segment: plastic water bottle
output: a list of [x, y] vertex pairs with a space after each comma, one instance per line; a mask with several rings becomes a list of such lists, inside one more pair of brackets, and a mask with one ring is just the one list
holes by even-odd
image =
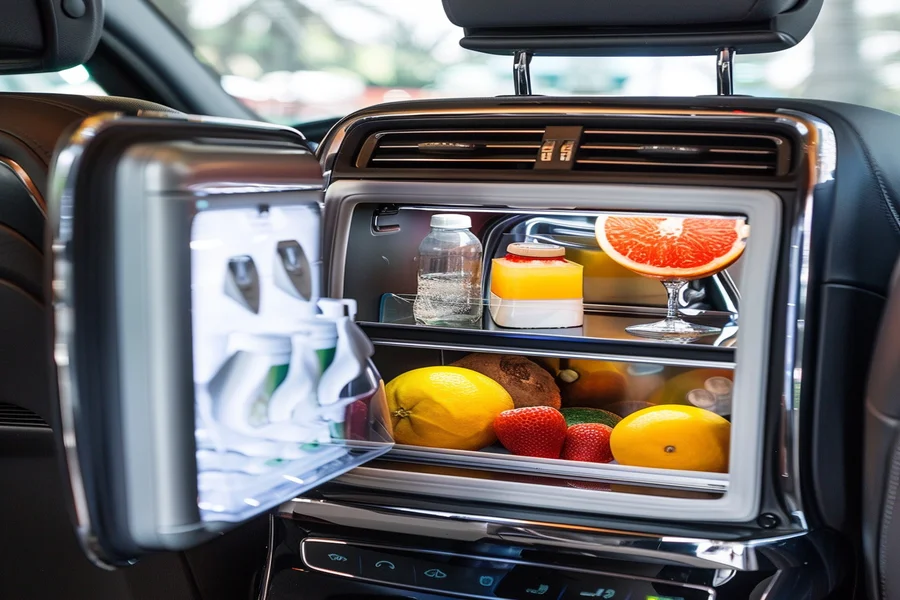
[[417, 294], [414, 304], [414, 316], [418, 324], [448, 326], [469, 326], [481, 320], [483, 311], [483, 302], [481, 281], [483, 248], [479, 240], [470, 230], [471, 220], [469, 216], [456, 214], [436, 214], [431, 217], [431, 231], [419, 245], [418, 262]]

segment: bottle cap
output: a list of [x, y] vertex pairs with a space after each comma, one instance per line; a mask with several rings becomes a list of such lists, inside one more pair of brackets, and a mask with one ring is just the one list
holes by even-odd
[[529, 257], [542, 258], [565, 257], [565, 249], [559, 245], [540, 243], [512, 243], [507, 248], [507, 252], [518, 256]]
[[705, 389], [717, 397], [729, 396], [732, 394], [733, 386], [733, 382], [727, 378], [719, 376], [709, 378], [705, 381], [704, 386]]
[[716, 405], [716, 397], [710, 392], [704, 389], [695, 389], [690, 391], [686, 394], [686, 398], [690, 404], [697, 407], [712, 410]]
[[431, 217], [430, 225], [432, 228], [443, 229], [467, 229], [471, 227], [471, 219], [468, 215], [454, 214], [436, 214]]

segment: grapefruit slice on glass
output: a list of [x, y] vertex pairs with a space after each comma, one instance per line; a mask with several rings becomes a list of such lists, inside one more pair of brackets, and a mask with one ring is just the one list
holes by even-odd
[[643, 215], [602, 215], [596, 220], [595, 231], [599, 245], [614, 261], [638, 274], [659, 279], [666, 288], [668, 296], [667, 317], [656, 323], [630, 326], [626, 329], [629, 333], [644, 337], [689, 339], [720, 332], [719, 328], [686, 322], [678, 314], [678, 293], [687, 281], [712, 276], [735, 262], [743, 253], [749, 234], [749, 226], [744, 218]]

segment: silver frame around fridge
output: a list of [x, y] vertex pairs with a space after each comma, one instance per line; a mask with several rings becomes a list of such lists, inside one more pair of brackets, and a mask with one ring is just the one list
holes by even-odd
[[417, 106], [411, 109], [401, 103], [383, 106], [378, 112], [367, 112], [351, 115], [333, 127], [319, 147], [318, 153], [324, 172], [326, 188], [330, 187], [334, 165], [350, 130], [359, 125], [383, 122], [395, 122], [398, 118], [481, 117], [549, 118], [563, 116], [570, 118], [617, 118], [625, 129], [631, 119], [648, 120], [662, 125], [671, 120], [721, 119], [722, 125], [780, 125], [789, 127], [797, 132], [805, 161], [807, 186], [799, 192], [799, 206], [785, 226], [790, 228], [791, 251], [788, 260], [789, 291], [786, 302], [782, 305], [787, 317], [781, 408], [779, 416], [778, 449], [782, 458], [778, 471], [777, 488], [788, 512], [793, 518], [792, 527], [807, 530], [800, 471], [799, 436], [802, 384], [803, 341], [807, 309], [810, 239], [815, 191], [818, 187], [833, 180], [837, 159], [836, 139], [833, 129], [820, 118], [800, 111], [781, 109], [770, 111], [749, 111], [733, 112], [725, 109], [608, 107], [569, 103], [564, 99], [548, 99], [538, 104], [516, 104], [511, 102], [501, 106]]
[[[704, 500], [588, 490], [570, 487], [556, 487], [550, 496], [543, 486], [362, 467], [342, 477], [342, 482], [374, 488], [496, 503], [646, 518], [668, 515], [671, 520], [741, 522], [756, 518], [761, 495], [762, 445], [769, 358], [771, 319], [783, 207], [781, 199], [770, 191], [727, 188], [540, 183], [463, 183], [364, 181], [343, 180], [333, 183], [326, 193], [326, 231], [331, 232], [330, 247], [326, 245], [326, 261], [332, 265], [327, 289], [332, 297], [342, 297], [345, 277], [353, 277], [352, 267], [347, 264], [351, 217], [358, 204], [406, 204], [465, 207], [478, 204], [539, 213], [570, 208], [580, 211], [651, 211], [657, 213], [721, 214], [746, 215], [752, 230], [743, 258], [743, 295], [740, 340], [735, 351], [735, 380], [729, 474], [725, 476], [595, 464], [581, 469], [587, 475], [602, 479], [670, 488], [674, 479], [684, 488], [725, 494], [721, 498]], [[669, 348], [652, 359], [665, 365], [674, 352]], [[627, 349], [616, 360], [628, 362]], [[485, 468], [497, 458], [484, 457]]]

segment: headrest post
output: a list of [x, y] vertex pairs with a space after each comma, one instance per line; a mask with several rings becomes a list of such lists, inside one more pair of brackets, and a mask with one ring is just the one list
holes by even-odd
[[733, 63], [735, 52], [734, 48], [725, 48], [718, 49], [717, 62], [717, 94], [723, 96], [729, 96], [734, 94], [733, 79]]
[[530, 65], [533, 54], [525, 50], [517, 50], [514, 56], [514, 70], [513, 68], [515, 95], [532, 95], [530, 71]]

